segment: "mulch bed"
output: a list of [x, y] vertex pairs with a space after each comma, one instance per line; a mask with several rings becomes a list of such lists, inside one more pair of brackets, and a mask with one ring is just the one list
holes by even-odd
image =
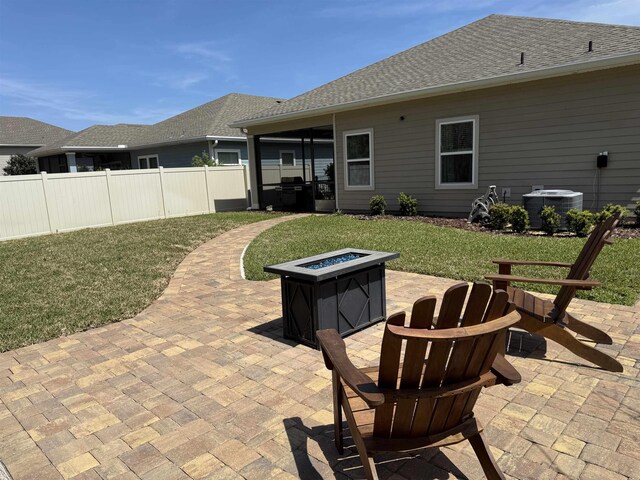
[[[509, 230], [500, 231], [485, 227], [478, 223], [468, 223], [466, 219], [460, 218], [417, 216], [406, 217], [390, 215], [373, 216], [371, 215], [360, 214], [358, 215], [350, 215], [354, 218], [367, 221], [389, 220], [412, 221], [426, 223], [434, 225], [455, 228], [472, 231], [480, 232], [493, 235], [542, 236], [547, 235], [541, 231], [530, 231], [521, 234], [515, 233]], [[640, 238], [640, 228], [635, 225], [622, 225], [617, 228], [612, 236], [614, 238], [621, 238], [625, 239]], [[553, 236], [560, 237], [573, 237], [573, 234], [566, 232], [560, 232]]]

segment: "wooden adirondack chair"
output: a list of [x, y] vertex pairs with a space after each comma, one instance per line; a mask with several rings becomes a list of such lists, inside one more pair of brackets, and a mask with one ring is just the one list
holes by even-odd
[[[474, 284], [465, 312], [461, 315], [468, 288], [465, 282], [450, 288], [444, 296], [439, 317], [433, 317], [436, 305], [436, 297], [422, 297], [414, 303], [409, 325], [405, 327], [405, 312], [392, 315], [386, 322], [378, 367], [358, 369], [349, 360], [343, 340], [335, 330], [322, 330], [317, 332], [327, 368], [332, 370], [336, 448], [343, 454], [342, 409], [346, 416], [350, 431], [368, 479], [378, 479], [371, 453], [378, 451], [410, 451], [430, 446], [443, 446], [469, 440], [488, 479], [504, 478], [497, 466], [484, 439], [481, 426], [474, 416], [473, 409], [481, 389], [499, 383], [510, 385], [520, 381], [519, 373], [497, 352], [503, 349], [506, 330], [519, 320], [519, 314], [511, 308], [505, 291], [493, 292], [488, 284]], [[403, 364], [401, 358], [403, 342], [405, 344]]]
[[[555, 341], [577, 355], [607, 370], [614, 372], [623, 372], [623, 367], [618, 361], [593, 347], [580, 341], [567, 330], [571, 330], [597, 343], [612, 344], [612, 339], [604, 332], [577, 319], [566, 311], [577, 290], [582, 289], [587, 290], [602, 284], [590, 278], [590, 270], [604, 245], [613, 243], [609, 237], [619, 222], [622, 214], [616, 214], [599, 223], [588, 238], [582, 250], [574, 263], [497, 259], [493, 262], [499, 265], [499, 274], [484, 277], [493, 282], [494, 288], [506, 290], [510, 299], [522, 317], [517, 326], [527, 331]], [[567, 279], [540, 279], [511, 275], [511, 265], [537, 265], [570, 268]], [[510, 287], [510, 282], [538, 283], [562, 286], [553, 302], [542, 299], [519, 288]]]

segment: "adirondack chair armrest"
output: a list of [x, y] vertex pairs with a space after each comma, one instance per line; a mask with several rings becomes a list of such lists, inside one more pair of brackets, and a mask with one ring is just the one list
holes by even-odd
[[532, 265], [543, 266], [564, 267], [569, 268], [573, 266], [573, 263], [562, 262], [548, 261], [526, 260], [521, 260], [499, 259], [493, 259], [492, 262], [499, 265]]
[[316, 334], [320, 344], [326, 366], [330, 370], [334, 370], [355, 393], [366, 402], [369, 407], [375, 407], [385, 403], [385, 396], [370, 377], [353, 365], [346, 352], [346, 346], [344, 341], [335, 329], [318, 330]]
[[513, 282], [531, 283], [564, 286], [573, 287], [580, 289], [588, 290], [603, 284], [597, 281], [589, 280], [565, 279], [544, 279], [503, 274], [492, 274], [485, 276], [485, 279], [495, 282], [504, 282], [508, 283]]
[[521, 382], [521, 376], [515, 368], [502, 354], [498, 354], [492, 365], [491, 370], [497, 378], [497, 382], [509, 386]]

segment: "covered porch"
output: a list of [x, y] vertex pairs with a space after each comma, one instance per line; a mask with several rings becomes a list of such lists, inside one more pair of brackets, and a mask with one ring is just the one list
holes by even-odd
[[252, 208], [285, 211], [310, 212], [333, 212], [336, 207], [334, 163], [334, 143], [333, 124], [290, 129], [279, 129], [248, 136], [251, 179], [252, 192]]
[[84, 150], [77, 149], [74, 151], [66, 151], [60, 154], [38, 157], [38, 167], [40, 172], [45, 171], [48, 173], [68, 173], [98, 171], [106, 169], [117, 170], [124, 170], [132, 168], [130, 155], [129, 151], [123, 151], [122, 149]]

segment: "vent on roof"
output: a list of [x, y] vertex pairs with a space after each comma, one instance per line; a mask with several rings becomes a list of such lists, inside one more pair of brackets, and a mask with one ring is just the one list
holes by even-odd
[[593, 52], [593, 43], [594, 42], [590, 41], [588, 43], [588, 52]]
[[524, 65], [524, 52], [521, 52], [520, 57], [520, 65]]

